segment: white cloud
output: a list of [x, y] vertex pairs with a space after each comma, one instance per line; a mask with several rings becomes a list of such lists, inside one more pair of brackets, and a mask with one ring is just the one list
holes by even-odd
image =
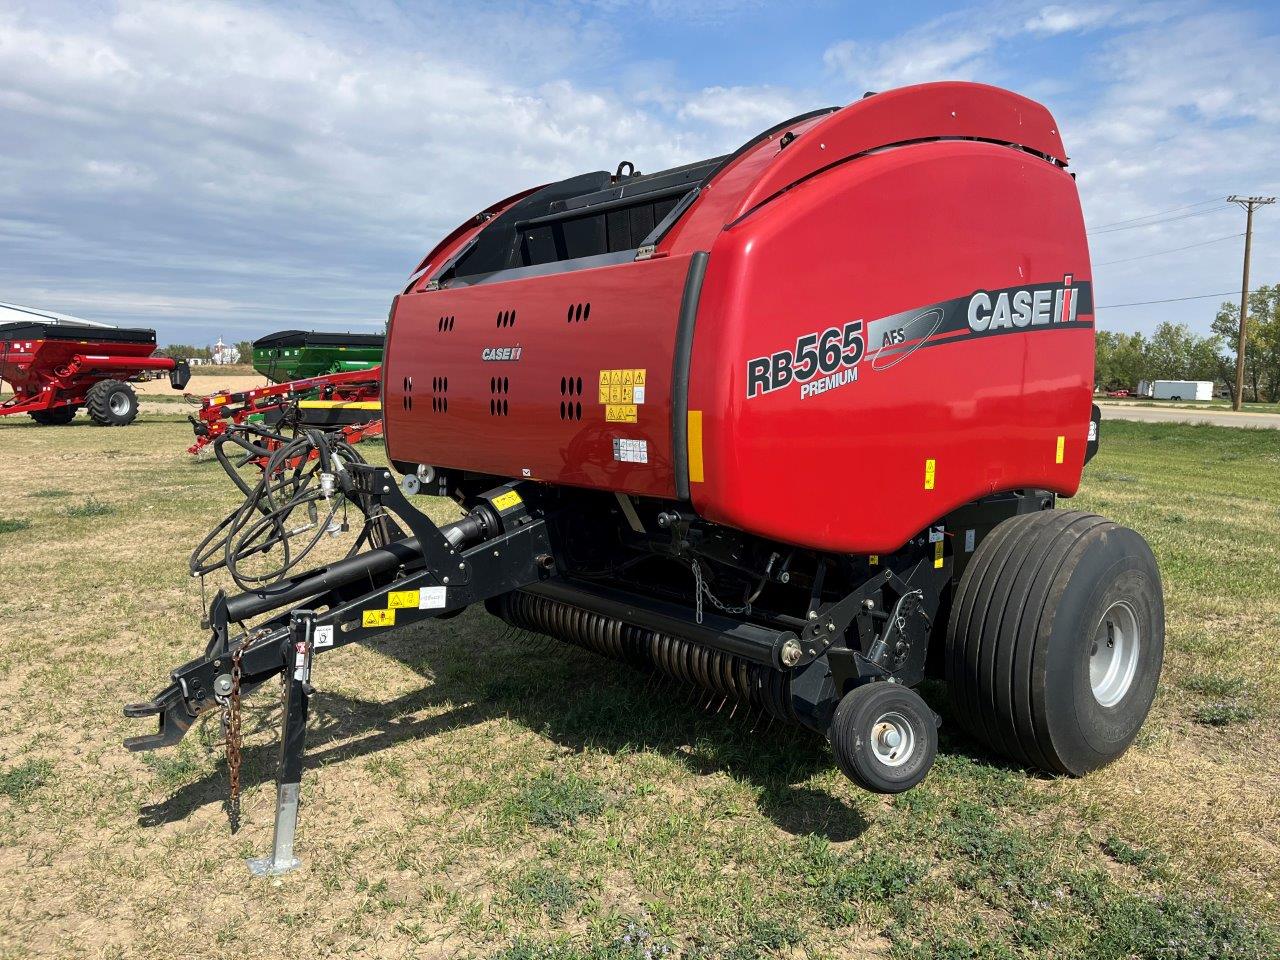
[[713, 124], [717, 126], [755, 133], [801, 112], [801, 108], [790, 92], [768, 87], [726, 87], [716, 86], [703, 89], [684, 103], [678, 113], [680, 119]]
[[[350, 34], [330, 34], [331, 24], [268, 9], [126, 0], [102, 21], [0, 14], [0, 125], [8, 130], [0, 156], [0, 207], [19, 229], [0, 221], [0, 292], [18, 301], [54, 293], [43, 305], [81, 308], [100, 283], [90, 272], [116, 268], [141, 281], [208, 290], [232, 323], [246, 324], [323, 300], [331, 314], [380, 315], [405, 274], [433, 241], [481, 207], [533, 184], [630, 159], [648, 170], [728, 150], [737, 144], [702, 117], [680, 118], [562, 78], [577, 57], [608, 54], [611, 42], [590, 24], [559, 18], [536, 23], [518, 12], [499, 22], [491, 11], [458, 9], [430, 21], [431, 32], [403, 47], [354, 42]], [[101, 297], [102, 319], [129, 320], [127, 299]], [[178, 315], [195, 319], [197, 299], [172, 298]], [[403, 11], [374, 4], [370, 16], [402, 19]], [[538, 49], [540, 66], [502, 52]], [[152, 313], [156, 302], [139, 293], [133, 312]], [[66, 278], [56, 285], [31, 280], [41, 270]], [[475, 36], [485, 36], [485, 57], [475, 58]], [[398, 28], [418, 31], [423, 25], [396, 20]]]

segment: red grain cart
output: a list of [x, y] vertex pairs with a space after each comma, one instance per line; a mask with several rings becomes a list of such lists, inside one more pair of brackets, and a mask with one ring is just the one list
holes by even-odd
[[38, 423], [46, 425], [68, 424], [82, 405], [96, 424], [107, 426], [123, 426], [135, 420], [139, 406], [136, 394], [127, 382], [146, 372], [167, 371], [174, 390], [185, 388], [191, 371], [185, 361], [152, 356], [157, 344], [153, 329], [112, 328], [70, 324], [19, 321], [0, 325], [0, 378], [14, 389], [14, 396], [0, 404], [0, 415], [28, 414]]

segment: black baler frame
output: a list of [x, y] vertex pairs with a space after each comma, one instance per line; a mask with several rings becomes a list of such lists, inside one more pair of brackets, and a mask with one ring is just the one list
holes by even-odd
[[[473, 508], [464, 519], [441, 527], [408, 502], [389, 469], [357, 463], [336, 470], [336, 480], [349, 500], [365, 503], [369, 519], [383, 524], [388, 544], [232, 598], [219, 590], [207, 610], [211, 637], [203, 655], [172, 671], [170, 685], [151, 701], [125, 706], [126, 717], [158, 717], [158, 731], [124, 741], [129, 750], [148, 750], [177, 744], [199, 715], [226, 705], [230, 691], [246, 695], [277, 674], [283, 674], [286, 694], [278, 784], [275, 849], [270, 859], [252, 863], [259, 873], [290, 869], [309, 701], [312, 656], [376, 636], [389, 628], [452, 615], [475, 603], [519, 594], [564, 604], [615, 624], [671, 637], [768, 670], [791, 718], [824, 733], [835, 704], [850, 687], [887, 678], [911, 686], [924, 679], [931, 637], [949, 586], [963, 568], [964, 552], [946, 548], [949, 530], [962, 523], [969, 550], [995, 525], [1011, 515], [1052, 508], [1055, 497], [1038, 490], [1004, 494], [968, 505], [884, 558], [855, 558], [866, 565], [865, 579], [837, 601], [812, 604], [807, 619], [764, 615], [745, 617], [715, 613], [570, 576], [556, 550], [554, 515], [544, 513], [536, 484], [507, 482], [470, 498]], [[684, 549], [691, 520], [678, 522], [671, 532], [675, 552]], [[423, 605], [421, 591], [433, 588], [440, 605]], [[270, 614], [266, 621], [245, 629], [246, 620]]]

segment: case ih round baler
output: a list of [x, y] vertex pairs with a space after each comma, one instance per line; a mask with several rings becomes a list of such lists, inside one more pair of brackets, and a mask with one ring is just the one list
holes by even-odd
[[28, 414], [41, 425], [69, 424], [83, 405], [93, 421], [102, 426], [117, 426], [131, 423], [139, 411], [136, 393], [126, 382], [144, 373], [166, 371], [174, 389], [184, 389], [190, 376], [186, 361], [152, 356], [157, 344], [154, 330], [95, 326], [65, 322], [17, 321], [0, 325], [0, 380], [12, 385], [15, 395], [0, 405], [0, 415]]
[[[1094, 331], [1089, 257], [1078, 195], [1055, 122], [1043, 106], [995, 87], [950, 82], [906, 88], [786, 121], [730, 155], [643, 176], [628, 165], [518, 193], [463, 224], [426, 257], [391, 309], [383, 380], [386, 450], [402, 481], [383, 468], [349, 462], [314, 435], [316, 481], [299, 481], [297, 496], [248, 502], [248, 515], [276, 509], [282, 539], [290, 512], [323, 487], [366, 512], [372, 532], [346, 559], [212, 602], [210, 644], [157, 699], [127, 712], [161, 717], [159, 733], [130, 742], [138, 750], [175, 742], [202, 711], [238, 709], [239, 695], [283, 671], [287, 690], [275, 853], [267, 869], [289, 864], [312, 654], [482, 601], [501, 619], [671, 676], [704, 690], [707, 700], [798, 723], [829, 737], [839, 767], [867, 789], [900, 792], [923, 779], [935, 755], [937, 718], [913, 688], [928, 676], [946, 680], [958, 723], [997, 753], [1053, 773], [1084, 774], [1123, 753], [1153, 700], [1163, 654], [1163, 597], [1153, 554], [1139, 535], [1095, 515], [1052, 508], [1075, 492], [1097, 441], [1098, 414], [1091, 401]], [[467, 515], [437, 528], [403, 493], [451, 496]], [[226, 549], [229, 558], [253, 548], [246, 539]]]

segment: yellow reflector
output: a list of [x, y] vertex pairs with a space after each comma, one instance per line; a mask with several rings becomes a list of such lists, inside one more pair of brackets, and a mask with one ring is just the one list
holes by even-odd
[[698, 410], [689, 410], [687, 420], [688, 476], [690, 482], [704, 482], [702, 411]]

